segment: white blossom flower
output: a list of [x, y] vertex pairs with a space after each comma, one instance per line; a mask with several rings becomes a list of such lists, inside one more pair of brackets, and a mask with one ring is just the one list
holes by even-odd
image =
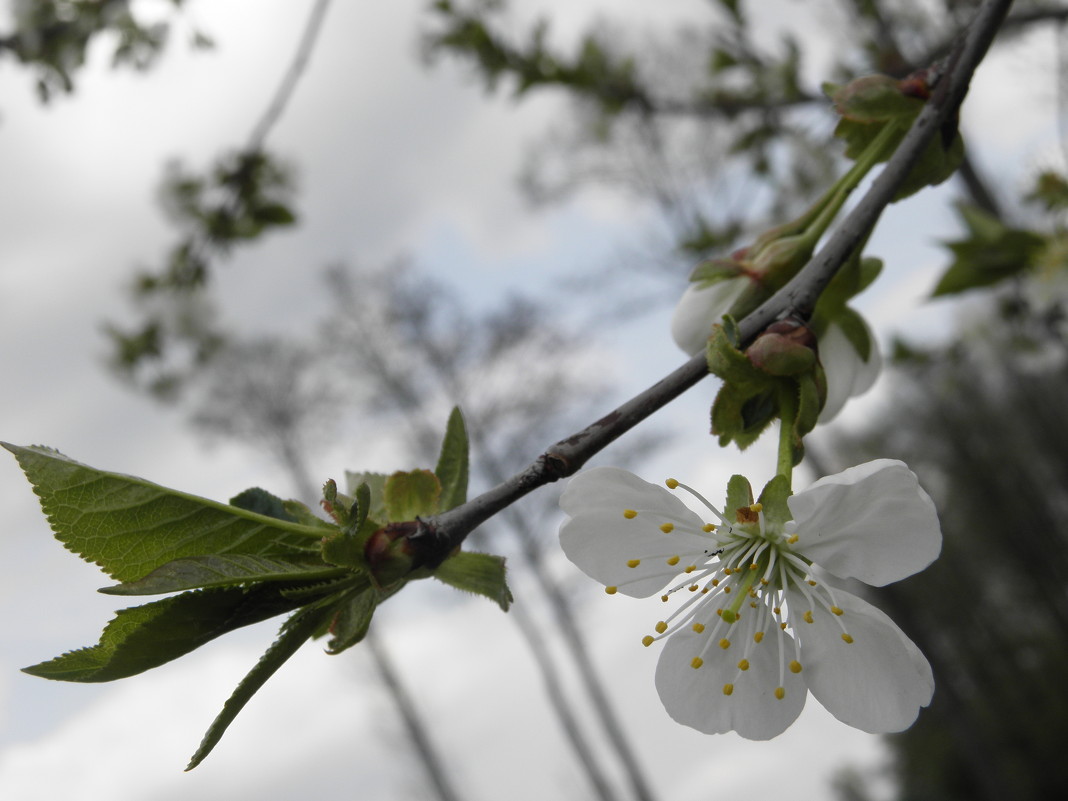
[[[785, 482], [768, 484], [762, 504], [743, 505], [725, 515], [690, 488], [670, 478], [667, 486], [691, 492], [716, 518], [708, 524], [670, 491], [617, 468], [593, 468], [572, 479], [559, 502], [569, 517], [559, 533], [564, 553], [587, 574], [606, 585], [606, 592], [645, 598], [660, 593], [662, 603], [681, 602], [657, 622], [644, 644], [667, 638], [656, 671], [656, 687], [667, 711], [677, 721], [706, 733], [736, 732], [749, 739], [768, 739], [782, 733], [801, 713], [808, 691], [839, 720], [870, 733], [894, 732], [908, 728], [932, 697], [934, 684], [930, 665], [914, 643], [882, 612], [859, 597], [818, 580], [814, 565], [840, 578], [854, 578], [878, 587], [902, 579], [926, 567], [941, 551], [941, 533], [933, 503], [904, 463], [882, 458], [822, 479], [803, 492], [787, 497]], [[728, 490], [729, 503], [749, 494], [748, 483], [736, 476]]]
[[[880, 373], [882, 360], [878, 345], [869, 327], [864, 323], [871, 346], [868, 358], [863, 358], [841, 328], [832, 321], [818, 338], [819, 355], [827, 379], [827, 397], [819, 419], [826, 424], [839, 413], [849, 398], [861, 395], [871, 388]], [[695, 355], [704, 349], [714, 325], [720, 322], [749, 285], [749, 278], [738, 277], [708, 285], [690, 284], [683, 294], [673, 314], [671, 325], [672, 336], [677, 346], [690, 356]]]

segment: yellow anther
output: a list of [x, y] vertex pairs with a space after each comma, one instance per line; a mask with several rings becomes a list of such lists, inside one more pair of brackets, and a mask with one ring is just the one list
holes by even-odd
[[762, 504], [758, 503], [750, 504], [750, 511], [754, 512], [758, 512], [762, 511]]
[[725, 650], [729, 648], [731, 644], [729, 639], [724, 638], [719, 641], [719, 646]]
[[670, 489], [676, 489], [680, 483], [676, 479], [672, 478], [668, 478], [665, 482], [666, 486]]
[[830, 610], [834, 615], [840, 616], [844, 614], [844, 610], [837, 606], [832, 606]]
[[672, 523], [668, 522], [663, 524], [659, 527], [661, 531], [665, 533], [669, 533], [673, 531], [674, 527]]
[[616, 586], [606, 586], [605, 589], [606, 594], [613, 595], [617, 593], [618, 589]]
[[713, 587], [718, 586], [720, 582], [718, 578], [716, 579], [712, 579], [711, 584]]
[[814, 580], [808, 580], [807, 583], [811, 586], [817, 586], [817, 582]]
[[667, 628], [667, 625], [665, 621], [658, 621], [654, 627], [655, 631], [659, 634], [664, 632]]
[[799, 535], [795, 534], [787, 538], [786, 542], [789, 544], [795, 544], [799, 539]]
[[800, 662], [796, 660], [792, 660], [789, 664], [788, 667], [791, 672], [796, 674], [802, 672], [802, 666]]
[[779, 624], [780, 629], [784, 631], [787, 629], [787, 622], [783, 622]]
[[730, 586], [725, 586], [724, 589], [724, 593], [730, 593], [732, 589]]
[[645, 635], [642, 639], [643, 646], [648, 647], [654, 642], [655, 638], [651, 635]]
[[782, 687], [777, 687], [774, 692], [775, 697], [780, 700], [784, 699], [785, 693], [785, 689]]
[[680, 561], [680, 557], [676, 555], [673, 555], [666, 560], [667, 564], [672, 566], [676, 565]]
[[730, 567], [725, 567], [723, 571], [725, 576], [726, 575], [731, 575], [734, 571], [734, 569]]
[[697, 633], [701, 633], [705, 630], [705, 626], [698, 622], [692, 625], [692, 629]]
[[627, 519], [631, 519], [635, 518], [638, 514], [636, 510], [631, 509], [627, 509], [623, 511], [623, 516]]
[[667, 595], [662, 595], [661, 597], [661, 601], [663, 602], [667, 602], [669, 600], [669, 596]]
[[720, 608], [716, 610], [716, 614], [721, 617], [722, 617], [724, 609]]
[[684, 572], [688, 574], [688, 573], [692, 573], [696, 569], [697, 565], [690, 565], [685, 568]]
[[755, 563], [751, 563], [749, 567], [750, 570], [756, 570], [760, 567]]
[[764, 639], [764, 631], [757, 631], [754, 635], [754, 642], [759, 643]]
[[759, 581], [761, 585], [766, 586], [770, 583], [769, 582], [768, 579], [762, 577]]
[[694, 657], [691, 663], [691, 667], [695, 669], [700, 668], [703, 664], [703, 660], [699, 657]]
[[701, 594], [707, 594], [709, 591], [709, 587], [707, 586], [701, 589]]
[[627, 561], [627, 566], [630, 568], [636, 568], [640, 563], [640, 559], [632, 559]]
[[691, 592], [696, 592], [699, 588], [700, 587], [696, 584], [692, 584], [694, 585], [690, 585], [687, 589]]
[[805, 622], [810, 624], [814, 622], [812, 612], [811, 610], [808, 610], [804, 613], [803, 618]]
[[743, 659], [738, 662], [737, 666], [740, 670], [745, 671], [749, 669], [750, 665], [749, 661], [747, 659]]
[[734, 688], [733, 684], [729, 683], [724, 685], [723, 690], [723, 694], [729, 696], [733, 693]]
[[756, 601], [752, 601], [748, 604], [751, 608], [756, 609], [757, 605]]
[[777, 606], [776, 606], [774, 607], [773, 608], [773, 612], [777, 615], [781, 614], [781, 608]]
[[849, 644], [853, 643], [853, 637], [847, 633], [842, 633], [841, 637], [843, 641]]
[[706, 533], [711, 533], [716, 530], [716, 526], [710, 523], [706, 524], [702, 527], [702, 531]]

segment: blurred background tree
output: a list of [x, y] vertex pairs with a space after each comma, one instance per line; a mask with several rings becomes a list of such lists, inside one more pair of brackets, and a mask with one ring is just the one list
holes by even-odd
[[[1068, 779], [1056, 754], [1068, 717], [1065, 689], [1068, 558], [1065, 528], [1065, 355], [1063, 291], [1063, 181], [1051, 171], [1032, 194], [1052, 216], [1040, 219], [967, 156], [958, 174], [964, 233], [951, 249], [942, 295], [998, 284], [992, 300], [969, 307], [980, 323], [962, 327], [940, 348], [902, 342], [894, 370], [895, 396], [879, 423], [811, 450], [807, 466], [818, 475], [873, 456], [897, 456], [912, 465], [939, 504], [946, 536], [945, 555], [929, 572], [880, 593], [878, 600], [929, 655], [939, 681], [935, 701], [911, 731], [889, 738], [898, 799], [1068, 798]], [[551, 18], [533, 20], [502, 0], [428, 3], [421, 37], [427, 64], [458, 59], [490, 93], [508, 89], [519, 103], [539, 91], [567, 96], [573, 111], [532, 147], [521, 186], [536, 203], [558, 203], [592, 185], [614, 187], [660, 211], [659, 224], [633, 256], [573, 278], [578, 297], [606, 299], [590, 326], [676, 298], [692, 263], [743, 246], [760, 230], [795, 215], [842, 168], [831, 115], [819, 84], [881, 71], [900, 78], [940, 57], [979, 5], [971, 0], [832, 0], [804, 5], [825, 31], [822, 41], [771, 28], [758, 3], [718, 0], [670, 35], [634, 29], [609, 15], [575, 42], [554, 37]], [[481, 482], [494, 483], [585, 417], [607, 382], [564, 320], [575, 310], [563, 302], [523, 297], [479, 317], [414, 268], [331, 272], [328, 289], [338, 305], [315, 342], [250, 337], [227, 322], [212, 292], [212, 273], [231, 251], [278, 228], [298, 224], [299, 201], [288, 162], [268, 150], [267, 140], [313, 49], [329, 3], [314, 3], [286, 80], [245, 146], [229, 150], [201, 174], [177, 163], [167, 169], [160, 193], [177, 226], [177, 240], [158, 267], [141, 269], [134, 279], [135, 317], [109, 326], [116, 372], [147, 393], [185, 403], [200, 430], [248, 443], [284, 465], [298, 494], [315, 497], [308, 456], [323, 441], [352, 438], [379, 419], [405, 429], [412, 462], [427, 461], [448, 408], [458, 402], [467, 413]], [[546, 691], [592, 789], [600, 798], [653, 797], [578, 636], [570, 590], [553, 575], [548, 492], [499, 523], [524, 588], [545, 600], [543, 617], [513, 612], [541, 669]], [[142, 21], [132, 2], [14, 2], [15, 29], [0, 36], [0, 56], [11, 55], [30, 72], [43, 101], [74, 89], [89, 40], [110, 36], [117, 64], [148, 68], [189, 5], [176, 0], [160, 20]], [[1068, 8], [1046, 2], [1018, 2], [999, 39], [1068, 19]], [[409, 708], [405, 723], [431, 776], [436, 758], [417, 711]], [[545, 622], [558, 627], [580, 690], [564, 682]], [[576, 692], [597, 712], [592, 726], [569, 713]], [[865, 798], [869, 791], [862, 776], [840, 784], [842, 798]], [[192, 45], [209, 46], [209, 34], [187, 24]], [[446, 778], [434, 785], [438, 798], [453, 795]], [[379, 673], [390, 679], [388, 655], [379, 657]]]

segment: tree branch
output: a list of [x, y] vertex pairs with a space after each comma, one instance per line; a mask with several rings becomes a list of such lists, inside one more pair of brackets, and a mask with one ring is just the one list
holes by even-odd
[[[785, 287], [738, 323], [744, 346], [772, 322], [793, 313], [809, 314], [822, 290], [878, 220], [930, 140], [957, 113], [973, 75], [1012, 4], [1012, 0], [985, 0], [973, 21], [944, 62], [934, 69], [930, 82], [935, 90], [886, 166], [857, 206], [848, 214], [825, 245]], [[535, 489], [577, 472], [592, 456], [708, 375], [706, 357], [701, 353], [646, 390], [582, 430], [552, 446], [524, 470], [467, 503], [426, 520], [411, 540], [425, 563], [436, 564], [457, 547], [480, 524]]]

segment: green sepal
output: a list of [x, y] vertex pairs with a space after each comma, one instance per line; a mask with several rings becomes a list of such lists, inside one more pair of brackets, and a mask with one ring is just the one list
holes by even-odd
[[445, 560], [433, 573], [434, 578], [460, 590], [485, 596], [499, 605], [503, 611], [507, 611], [513, 599], [506, 582], [506, 572], [505, 559], [499, 556], [474, 552], [462, 551]]
[[242, 554], [224, 554], [182, 558], [166, 563], [139, 580], [99, 589], [101, 593], [112, 595], [152, 595], [191, 589], [240, 585], [264, 581], [302, 581], [327, 579], [347, 575], [348, 571], [326, 564], [316, 556], [281, 558], [254, 556]]
[[336, 655], [358, 643], [363, 639], [369, 629], [374, 612], [380, 600], [378, 592], [373, 586], [368, 587], [356, 593], [338, 606], [330, 623], [329, 632], [332, 636], [326, 649], [329, 654]]
[[140, 606], [121, 610], [105, 628], [97, 645], [69, 652], [49, 661], [22, 669], [26, 673], [48, 679], [81, 682], [104, 682], [128, 677], [158, 666], [188, 653], [222, 634], [295, 609], [302, 603], [284, 597], [276, 587], [262, 585], [249, 589], [229, 587], [188, 592]]
[[321, 529], [283, 521], [156, 485], [139, 478], [103, 471], [76, 462], [53, 450], [40, 447], [21, 447], [2, 444], [15, 455], [41, 501], [42, 508], [57, 538], [69, 549], [88, 561], [95, 562], [117, 581], [135, 581], [163, 564], [183, 557], [227, 553], [255, 555], [291, 555], [317, 551], [322, 534]]
[[439, 511], [442, 494], [442, 485], [434, 473], [424, 468], [407, 472], [395, 472], [386, 479], [384, 487], [384, 496], [387, 518], [390, 522], [414, 520], [419, 517], [431, 516]]
[[822, 365], [817, 365], [813, 372], [800, 378], [797, 385], [798, 399], [798, 412], [794, 427], [795, 434], [794, 453], [794, 466], [799, 463], [803, 455], [803, 448], [801, 444], [801, 438], [811, 432], [815, 427], [826, 399], [827, 390], [825, 374]]
[[792, 519], [792, 515], [787, 504], [787, 499], [791, 496], [790, 481], [784, 476], [779, 474], [766, 484], [759, 497], [758, 502], [762, 505], [762, 509], [768, 529], [780, 529], [784, 523]]
[[745, 271], [743, 264], [733, 259], [711, 259], [700, 263], [691, 271], [688, 281], [707, 287], [717, 283], [744, 275]]
[[449, 418], [438, 461], [434, 473], [440, 483], [441, 491], [439, 511], [446, 511], [466, 502], [469, 476], [469, 443], [464, 419], [459, 407], [454, 407]]
[[210, 726], [197, 750], [186, 767], [187, 772], [199, 765], [218, 743], [228, 727], [251, 698], [276, 671], [322, 626], [324, 619], [329, 619], [330, 609], [315, 609], [296, 613], [283, 624], [278, 638], [241, 682], [224, 705], [222, 710]]
[[727, 487], [725, 515], [729, 518], [741, 508], [747, 508], [753, 504], [753, 495], [750, 483], [744, 476], [735, 474], [730, 478]]

